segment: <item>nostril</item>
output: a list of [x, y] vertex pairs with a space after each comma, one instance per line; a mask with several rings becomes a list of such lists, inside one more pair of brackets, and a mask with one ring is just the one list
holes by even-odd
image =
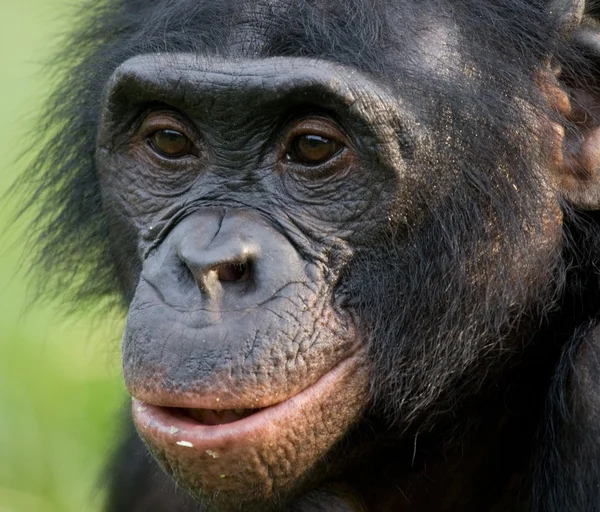
[[241, 263], [230, 263], [219, 265], [216, 269], [219, 281], [224, 282], [242, 282], [248, 280], [250, 276], [250, 265], [246, 262]]

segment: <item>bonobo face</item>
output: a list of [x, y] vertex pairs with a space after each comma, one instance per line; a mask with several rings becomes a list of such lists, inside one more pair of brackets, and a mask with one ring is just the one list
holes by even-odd
[[[130, 241], [131, 247], [115, 247], [122, 268], [129, 267], [137, 286], [130, 308], [123, 344], [125, 379], [133, 398], [134, 418], [139, 432], [163, 467], [195, 495], [218, 504], [219, 509], [238, 509], [241, 502], [263, 502], [297, 488], [307, 476], [315, 477], [319, 460], [336, 446], [365, 409], [368, 378], [364, 350], [340, 277], [354, 252], [367, 244], [378, 226], [385, 226], [391, 203], [398, 200], [398, 171], [402, 168], [396, 133], [398, 116], [394, 102], [384, 91], [354, 71], [315, 61], [282, 58], [228, 62], [182, 54], [141, 56], [126, 62], [115, 72], [106, 93], [97, 157], [104, 197], [113, 230]], [[132, 262], [125, 255], [138, 253], [140, 261]]]

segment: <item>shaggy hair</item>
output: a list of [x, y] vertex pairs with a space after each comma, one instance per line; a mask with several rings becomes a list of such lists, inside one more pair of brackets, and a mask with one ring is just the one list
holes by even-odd
[[[76, 300], [127, 306], [137, 285], [140, 263], [133, 260], [117, 266], [112, 249], [126, 242], [115, 238], [105, 216], [95, 163], [95, 147], [103, 88], [114, 70], [131, 56], [153, 52], [185, 52], [234, 57], [300, 56], [341, 63], [361, 71], [392, 91], [415, 115], [397, 130], [406, 154], [416, 168], [443, 170], [442, 191], [425, 190], [408, 205], [399, 203], [381, 232], [365, 234], [336, 291], [359, 318], [373, 358], [372, 413], [416, 439], [446, 416], [468, 423], [468, 403], [504, 382], [507, 369], [525, 361], [547, 361], [551, 369], [530, 385], [542, 399], [532, 435], [537, 441], [535, 453], [528, 454], [534, 477], [534, 510], [541, 512], [588, 511], [599, 510], [600, 426], [579, 417], [568, 399], [572, 391], [592, 384], [570, 379], [576, 353], [598, 322], [599, 294], [600, 214], [577, 211], [564, 204], [563, 249], [534, 262], [539, 274], [527, 280], [510, 279], [519, 261], [531, 257], [520, 250], [529, 235], [543, 229], [544, 219], [534, 217], [544, 196], [539, 186], [543, 148], [534, 127], [536, 117], [550, 116], [534, 72], [548, 59], [572, 83], [596, 84], [596, 53], [569, 33], [568, 1], [518, 0], [291, 0], [287, 2], [223, 0], [96, 0], [85, 3], [64, 51], [53, 64], [61, 68], [62, 77], [39, 124], [38, 156], [23, 182], [31, 193], [27, 208], [35, 208], [35, 270], [44, 276], [42, 291], [57, 290]], [[445, 56], [438, 52], [453, 52], [461, 57], [457, 68], [434, 66]], [[598, 2], [588, 2], [585, 21], [592, 25], [600, 14]], [[422, 45], [433, 47], [427, 58], [418, 60], [408, 50]], [[417, 205], [426, 213], [416, 219], [406, 213]], [[520, 335], [518, 346], [506, 341]]]

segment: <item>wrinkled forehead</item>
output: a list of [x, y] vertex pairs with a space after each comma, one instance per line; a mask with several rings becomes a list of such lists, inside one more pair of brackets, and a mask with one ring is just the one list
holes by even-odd
[[388, 109], [394, 107], [396, 100], [390, 93], [370, 79], [353, 69], [327, 62], [301, 58], [269, 58], [257, 60], [227, 59], [204, 57], [190, 53], [157, 53], [135, 57], [120, 65], [109, 80], [105, 92], [105, 104], [109, 111], [115, 111], [110, 107], [117, 102], [119, 106], [152, 100], [169, 102], [174, 101], [192, 108], [205, 102], [213, 103], [218, 102], [235, 103], [241, 94], [247, 107], [249, 98], [255, 100], [251, 103], [272, 102], [282, 98], [288, 100], [300, 95], [313, 101], [333, 103], [345, 108], [362, 109], [367, 117], [373, 114], [370, 110], [380, 107]]
[[191, 53], [157, 54], [141, 55], [125, 62], [114, 72], [105, 89], [100, 137], [100, 145], [110, 139], [130, 113], [134, 113], [144, 106], [160, 104], [176, 108], [191, 117], [209, 125], [238, 126], [256, 121], [262, 116], [277, 115], [280, 110], [308, 106], [331, 111], [366, 129], [378, 129], [380, 137], [388, 138], [394, 134], [406, 113], [401, 115], [401, 103], [386, 89], [356, 70], [332, 63], [312, 59], [279, 57], [253, 60], [202, 57]]

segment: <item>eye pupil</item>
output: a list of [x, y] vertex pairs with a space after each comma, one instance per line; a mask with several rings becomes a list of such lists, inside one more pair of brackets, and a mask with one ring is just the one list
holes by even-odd
[[292, 158], [301, 163], [312, 165], [317, 165], [326, 161], [333, 157], [340, 150], [340, 144], [337, 142], [318, 135], [308, 134], [297, 138], [294, 143]]
[[151, 143], [155, 150], [167, 157], [174, 158], [184, 156], [191, 153], [191, 144], [189, 139], [185, 135], [178, 131], [169, 129], [163, 129], [155, 132], [151, 137]]

